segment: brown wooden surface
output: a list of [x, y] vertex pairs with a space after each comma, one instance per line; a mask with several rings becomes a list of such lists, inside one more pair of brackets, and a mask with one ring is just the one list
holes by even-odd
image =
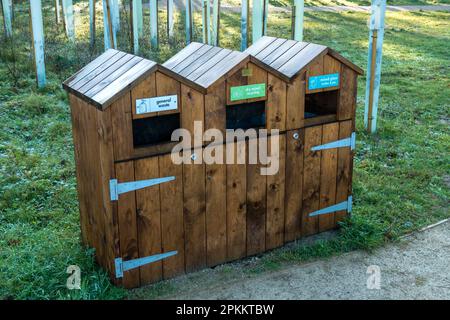
[[134, 147], [133, 143], [132, 128], [132, 122], [131, 101], [130, 94], [123, 96], [113, 103], [111, 110], [111, 116], [113, 131], [114, 153], [115, 160], [119, 160], [128, 159], [132, 158]]
[[[183, 206], [184, 216], [185, 244], [185, 263], [187, 272], [198, 270], [206, 266], [206, 241], [205, 218], [205, 164], [183, 164], [183, 174], [184, 208]], [[198, 153], [199, 151], [194, 151]]]
[[320, 92], [324, 91], [323, 90], [322, 88], [318, 89], [310, 90], [308, 89], [310, 80], [310, 78], [314, 76], [323, 75], [324, 73], [324, 58], [323, 56], [319, 56], [319, 57], [313, 60], [309, 66], [306, 71], [306, 94]]
[[[241, 100], [231, 101], [231, 88], [234, 87], [247, 85], [247, 77], [243, 76], [242, 75], [242, 69], [239, 69], [226, 80], [226, 104], [229, 105], [240, 104], [245, 103], [248, 101], [245, 99]], [[247, 68], [246, 64], [243, 68]]]
[[319, 209], [320, 178], [320, 169], [321, 151], [311, 151], [312, 146], [321, 145], [322, 130], [322, 126], [316, 126], [314, 127], [305, 128], [304, 160], [303, 188], [302, 193], [303, 193], [302, 214], [302, 235], [306, 236], [314, 234], [318, 232], [318, 217], [309, 217], [309, 214]]
[[[337, 166], [337, 158], [338, 148], [322, 150], [320, 181], [320, 196], [319, 209], [325, 208], [335, 204], [336, 202], [336, 188]], [[324, 144], [338, 140], [339, 134], [339, 122], [332, 123], [323, 125], [322, 145]], [[319, 232], [329, 230], [335, 227], [334, 218], [334, 213], [318, 215], [319, 223]]]
[[[284, 134], [277, 136], [270, 136], [268, 145], [269, 155], [273, 157], [278, 157], [279, 165], [278, 171], [276, 174], [267, 176], [267, 207], [266, 240], [266, 250], [275, 248], [282, 245], [284, 240], [284, 228], [285, 202], [284, 204], [285, 196], [285, 170], [286, 148], [286, 138]], [[278, 138], [278, 147], [276, 142]]]
[[227, 258], [227, 231], [226, 227], [227, 227], [226, 178], [226, 166], [222, 164], [207, 164], [206, 167], [206, 238], [207, 258], [207, 266], [214, 266], [225, 262]]
[[[353, 156], [353, 152], [347, 147], [338, 149], [337, 172], [337, 179], [336, 202], [338, 203], [346, 201], [348, 197], [351, 193], [351, 172]], [[352, 130], [352, 121], [348, 120], [339, 123], [339, 139], [342, 139], [350, 137]], [[347, 215], [347, 211], [343, 210], [335, 213], [335, 224], [343, 220]]]
[[[245, 164], [230, 164], [225, 166], [227, 167], [227, 260], [229, 261], [238, 259], [244, 257], [246, 254], [246, 168]], [[243, 143], [236, 143], [232, 146], [236, 149], [238, 145], [241, 148], [245, 148], [245, 142]]]
[[159, 163], [160, 177], [174, 176], [175, 180], [160, 185], [161, 221], [162, 248], [162, 252], [179, 251], [176, 255], [163, 260], [163, 277], [166, 279], [184, 273], [185, 267], [184, 235], [183, 194], [183, 182], [182, 165], [176, 165], [172, 162], [170, 153], [159, 157]]
[[[161, 222], [160, 199], [160, 194], [159, 185], [148, 187], [136, 191], [137, 232], [139, 250], [139, 257], [145, 257], [161, 253]], [[135, 181], [148, 179], [159, 178], [159, 172], [158, 157], [153, 157], [135, 161]], [[141, 285], [159, 281], [162, 277], [162, 260], [140, 267], [140, 279]]]
[[204, 126], [205, 131], [209, 129], [216, 129], [220, 130], [225, 135], [226, 123], [226, 111], [225, 107], [226, 101], [226, 84], [227, 83], [223, 82], [216, 85], [211, 92], [205, 95], [205, 121]]
[[261, 56], [262, 62], [263, 62], [269, 65], [270, 65], [274, 62], [287, 51], [293, 47], [297, 42], [297, 41], [292, 40], [288, 40], [283, 43], [283, 44], [279, 46], [269, 54], [267, 55], [263, 58]]
[[285, 82], [277, 77], [273, 76], [272, 74], [268, 74], [268, 96], [267, 100], [266, 109], [267, 129], [278, 129], [284, 131], [286, 127], [286, 99], [287, 87]]
[[341, 78], [340, 76], [341, 84], [341, 88], [339, 97], [338, 110], [337, 116], [339, 120], [346, 120], [355, 117], [356, 101], [357, 92], [356, 94], [357, 86], [357, 77], [356, 73], [352, 70], [342, 65], [341, 72]]
[[305, 99], [305, 81], [300, 78], [302, 77], [297, 77], [291, 84], [287, 84], [287, 92], [286, 115], [286, 129], [288, 130], [300, 128], [304, 125]]
[[324, 90], [322, 91], [328, 91], [335, 90], [340, 88], [341, 80], [341, 63], [337, 60], [332, 57], [328, 54], [323, 57], [323, 74], [333, 74], [338, 73], [339, 75], [339, 84], [336, 86], [322, 89]]
[[157, 96], [156, 87], [156, 74], [152, 73], [144, 79], [137, 85], [131, 90], [132, 118], [135, 119], [150, 117], [158, 114], [153, 112], [152, 113], [140, 114], [136, 114], [136, 99], [150, 98]]
[[247, 99], [247, 102], [251, 102], [260, 101], [267, 99], [267, 86], [268, 72], [262, 68], [250, 62], [247, 66], [251, 73], [251, 75], [247, 77], [247, 83], [248, 85], [253, 84], [259, 84], [264, 83], [266, 86], [266, 93], [264, 97], [262, 97]]
[[168, 69], [172, 69], [191, 55], [196, 51], [204, 45], [201, 43], [196, 42], [192, 42], [175, 55], [168, 60], [162, 65]]
[[261, 164], [249, 164], [249, 150], [248, 146], [252, 143], [258, 143], [257, 139], [251, 139], [247, 144], [247, 156], [246, 179], [246, 187], [247, 191], [246, 199], [247, 215], [246, 222], [247, 252], [247, 256], [254, 255], [265, 251], [266, 236], [265, 232], [266, 228], [266, 183], [267, 179], [265, 175], [261, 175], [260, 168], [261, 170]]
[[[285, 181], [286, 185], [285, 192], [285, 242], [293, 241], [301, 236], [302, 211], [303, 179], [304, 144], [304, 130], [293, 130], [286, 133], [286, 174]], [[294, 134], [298, 134], [298, 138], [294, 139]]]
[[[201, 93], [182, 84], [181, 87], [181, 103], [183, 111], [181, 115], [181, 126], [190, 132], [192, 139], [194, 132], [194, 121], [201, 121], [202, 126], [204, 126], [204, 97]], [[190, 141], [194, 147], [201, 146], [203, 142], [197, 141], [195, 146], [194, 141]], [[203, 131], [197, 132], [199, 135], [203, 135]]]
[[[139, 258], [136, 213], [136, 201], [135, 192], [129, 192], [120, 195], [117, 205], [117, 211], [119, 226], [119, 231], [121, 258], [125, 261]], [[131, 161], [116, 164], [115, 168], [116, 174], [116, 178], [119, 183], [135, 181], [134, 170], [134, 163]], [[130, 288], [138, 287], [140, 284], [140, 272], [139, 268], [123, 272], [123, 278], [122, 282], [125, 288]]]
[[159, 112], [156, 114], [161, 115], [176, 113], [181, 112], [181, 103], [180, 98], [181, 90], [181, 86], [180, 82], [158, 71], [156, 74], [156, 95], [159, 96], [177, 95], [177, 110], [170, 110]]

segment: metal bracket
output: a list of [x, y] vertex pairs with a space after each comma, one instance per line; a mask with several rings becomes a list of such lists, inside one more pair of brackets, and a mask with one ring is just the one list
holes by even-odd
[[125, 261], [122, 260], [122, 258], [115, 258], [115, 264], [116, 278], [123, 278], [123, 272], [140, 267], [141, 266], [161, 260], [177, 254], [177, 251], [170, 251], [170, 252], [159, 254], [154, 255], [136, 259]]
[[147, 187], [175, 180], [175, 176], [169, 176], [169, 177], [150, 179], [131, 182], [119, 183], [117, 179], [110, 179], [110, 198], [112, 202], [118, 200], [118, 196], [123, 193], [138, 190]]
[[348, 196], [348, 200], [319, 210], [313, 212], [309, 214], [309, 217], [311, 217], [324, 214], [332, 213], [338, 211], [346, 210], [350, 214], [352, 210], [352, 196]]
[[347, 138], [335, 141], [321, 145], [318, 145], [311, 148], [312, 151], [317, 151], [327, 149], [337, 148], [344, 147], [350, 147], [352, 151], [353, 150], [355, 149], [356, 139], [356, 133], [352, 132], [351, 136]]

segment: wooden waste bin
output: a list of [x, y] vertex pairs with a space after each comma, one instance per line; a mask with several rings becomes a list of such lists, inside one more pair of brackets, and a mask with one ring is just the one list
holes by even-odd
[[[85, 244], [96, 249], [97, 262], [109, 272], [114, 283], [131, 288], [263, 252], [303, 236], [332, 228], [346, 215], [350, 208], [352, 158], [356, 85], [356, 76], [361, 70], [326, 47], [297, 60], [309, 59], [305, 64], [298, 63], [289, 73], [277, 69], [258, 55], [261, 51], [256, 46], [266, 48], [277, 39], [264, 37], [244, 53], [193, 42], [162, 65], [115, 50], [109, 50], [64, 82], [63, 87], [68, 91], [72, 117], [82, 238]], [[201, 135], [209, 129], [217, 129], [226, 136], [226, 129], [278, 129], [278, 133], [267, 137], [269, 148], [271, 139], [279, 139], [279, 169], [275, 175], [260, 175], [261, 164], [242, 163], [210, 164], [192, 162], [175, 165], [171, 157], [172, 148], [179, 142], [170, 141], [172, 132], [180, 127]], [[307, 89], [306, 85], [312, 77], [331, 73], [318, 66], [312, 71], [317, 60], [323, 64], [328, 55], [338, 62], [339, 84], [334, 87]], [[193, 159], [207, 147], [208, 142], [200, 141], [186, 149]], [[230, 141], [233, 150], [248, 147], [249, 139], [243, 141]], [[274, 58], [279, 47], [273, 44], [270, 53]], [[289, 52], [289, 48], [283, 47], [280, 57]], [[202, 121], [200, 129], [194, 126], [195, 121]], [[250, 139], [262, 139], [256, 135]]]

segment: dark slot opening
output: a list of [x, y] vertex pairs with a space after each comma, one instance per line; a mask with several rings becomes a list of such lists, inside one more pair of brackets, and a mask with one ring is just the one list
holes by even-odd
[[168, 142], [170, 142], [172, 133], [174, 130], [180, 128], [180, 117], [179, 113], [166, 115], [151, 117], [133, 120], [133, 137], [134, 147], [141, 147]]
[[338, 90], [332, 90], [334, 91], [329, 91], [307, 94], [305, 98], [305, 119], [324, 115], [337, 114], [338, 94]]
[[265, 101], [260, 101], [256, 102], [246, 103], [241, 104], [226, 106], [226, 129], [244, 129], [265, 127], [266, 123]]

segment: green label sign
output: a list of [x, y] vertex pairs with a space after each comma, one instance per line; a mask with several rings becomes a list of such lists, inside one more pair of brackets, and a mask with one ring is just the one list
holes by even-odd
[[233, 101], [247, 99], [262, 97], [264, 97], [266, 93], [266, 86], [265, 82], [260, 84], [254, 84], [242, 86], [232, 87], [230, 89], [230, 100]]

